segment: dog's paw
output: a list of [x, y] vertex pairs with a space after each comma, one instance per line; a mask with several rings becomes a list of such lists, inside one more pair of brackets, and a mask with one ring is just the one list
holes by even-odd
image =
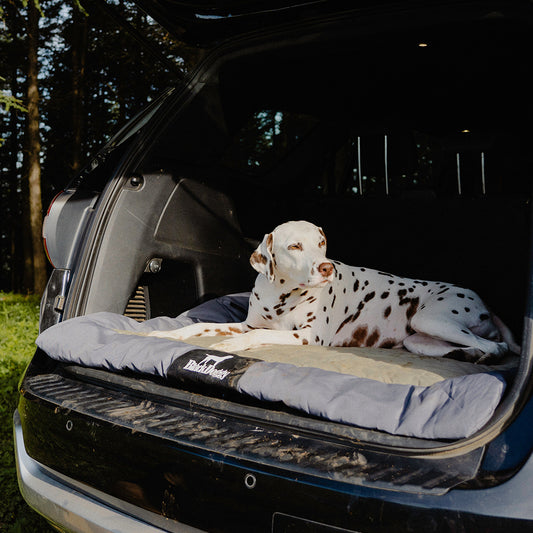
[[260, 346], [262, 344], [254, 342], [245, 335], [239, 335], [214, 344], [209, 347], [214, 350], [218, 350], [231, 353], [238, 351], [242, 351]]
[[241, 324], [234, 324], [200, 323], [195, 323], [173, 330], [156, 330], [148, 333], [147, 335], [150, 336], [168, 338], [181, 341], [197, 337], [210, 337], [220, 335], [233, 335], [241, 333], [242, 329]]
[[165, 331], [167, 330], [157, 330], [147, 333], [147, 336], [163, 338], [169, 338], [175, 340], [184, 340], [188, 336], [184, 336], [181, 332], [183, 328], [180, 329], [172, 330]]
[[497, 364], [509, 353], [509, 348], [506, 342], [499, 342], [497, 343], [492, 343], [495, 345], [495, 349], [489, 352], [481, 354], [475, 363], [482, 364], [486, 364], [490, 365]]

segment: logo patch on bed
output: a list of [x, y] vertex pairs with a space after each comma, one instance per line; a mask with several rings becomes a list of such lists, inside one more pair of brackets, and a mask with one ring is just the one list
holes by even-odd
[[259, 360], [228, 354], [224, 352], [209, 350], [192, 350], [176, 359], [170, 366], [167, 372], [168, 377], [181, 382], [191, 382], [221, 385], [227, 387], [234, 388], [238, 379], [248, 368], [252, 364]]
[[226, 356], [217, 356], [210, 354], [206, 354], [205, 358], [201, 361], [199, 363], [193, 359], [189, 359], [188, 363], [182, 368], [185, 370], [198, 373], [210, 375], [212, 378], [221, 380], [226, 378], [231, 372], [230, 370], [217, 369], [217, 365], [227, 359], [231, 359], [235, 356], [230, 355]]

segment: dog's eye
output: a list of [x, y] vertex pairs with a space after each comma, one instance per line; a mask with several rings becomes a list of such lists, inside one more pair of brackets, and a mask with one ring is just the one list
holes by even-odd
[[301, 243], [295, 243], [297, 244], [292, 244], [288, 245], [287, 249], [290, 250], [298, 250], [302, 251], [303, 249], [303, 247]]
[[324, 240], [322, 240], [319, 244], [318, 246], [320, 247], [324, 247], [326, 245], [326, 241]]

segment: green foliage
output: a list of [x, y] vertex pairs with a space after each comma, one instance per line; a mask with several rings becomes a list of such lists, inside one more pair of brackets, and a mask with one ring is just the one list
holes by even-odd
[[26, 296], [0, 292], [0, 531], [13, 532], [48, 532], [53, 531], [47, 522], [27, 506], [19, 492], [17, 481], [13, 445], [13, 413], [16, 407], [18, 396], [17, 388], [19, 380], [35, 349], [34, 342], [38, 332], [39, 299], [35, 296]]
[[[4, 108], [6, 112], [9, 112], [12, 108], [26, 113], [27, 109], [22, 105], [22, 100], [16, 98], [4, 91], [0, 91], [0, 107]], [[0, 78], [1, 81], [4, 81], [4, 78]]]
[[[11, 95], [7, 91], [0, 90], [0, 109], [4, 109], [7, 115], [11, 110], [16, 110], [24, 112], [27, 112], [27, 109], [22, 105], [23, 101]], [[0, 146], [3, 144], [4, 140], [3, 138], [0, 138]], [[0, 83], [6, 80], [0, 76]]]

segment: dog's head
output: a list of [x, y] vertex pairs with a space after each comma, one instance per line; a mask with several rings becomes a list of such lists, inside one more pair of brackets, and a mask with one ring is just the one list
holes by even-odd
[[326, 238], [322, 229], [306, 221], [291, 221], [278, 226], [270, 233], [265, 235], [261, 243], [251, 256], [250, 262], [254, 269], [266, 276], [271, 283], [276, 283], [292, 287], [318, 287], [326, 285], [333, 279], [335, 270], [333, 265], [326, 257]]

